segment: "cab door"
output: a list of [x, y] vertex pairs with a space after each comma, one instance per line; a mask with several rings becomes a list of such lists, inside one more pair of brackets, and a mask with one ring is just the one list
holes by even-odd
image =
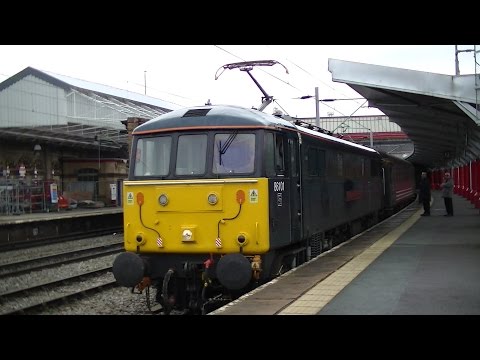
[[285, 134], [279, 133], [267, 132], [266, 137], [265, 153], [266, 159], [266, 173], [269, 179], [269, 205], [270, 239], [270, 248], [273, 249], [283, 247], [292, 243], [291, 224], [291, 182], [289, 170], [290, 169], [287, 138]]
[[299, 155], [299, 138], [293, 136], [288, 138], [289, 173], [290, 183], [290, 187], [289, 191], [290, 195], [290, 233], [291, 242], [296, 242], [302, 240], [302, 215], [301, 192], [300, 164]]

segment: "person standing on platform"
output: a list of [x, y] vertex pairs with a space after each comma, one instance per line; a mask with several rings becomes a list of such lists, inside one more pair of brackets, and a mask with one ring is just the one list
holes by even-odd
[[446, 216], [453, 216], [453, 199], [452, 201], [453, 193], [453, 189], [454, 185], [453, 180], [451, 177], [450, 173], [445, 173], [444, 176], [444, 180], [442, 184], [440, 186], [442, 190], [442, 196], [444, 199], [445, 207], [447, 214], [443, 215]]
[[420, 185], [419, 190], [419, 200], [423, 205], [424, 213], [420, 215], [422, 216], [430, 216], [430, 209], [431, 193], [431, 189], [429, 180], [426, 172], [422, 172], [421, 175]]

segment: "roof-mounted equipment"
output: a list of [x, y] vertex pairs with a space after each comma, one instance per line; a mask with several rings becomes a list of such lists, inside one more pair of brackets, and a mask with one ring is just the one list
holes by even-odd
[[[274, 60], [259, 60], [255, 61], [250, 61], [234, 63], [224, 65], [218, 69], [215, 76], [216, 81], [222, 73], [227, 69], [233, 69], [238, 68], [242, 71], [246, 72], [258, 87], [263, 94], [262, 103], [258, 109], [259, 111], [263, 111], [273, 100], [273, 97], [268, 95], [258, 82], [253, 76], [250, 72], [254, 66], [272, 66], [276, 64], [282, 65], [285, 69], [287, 74], [289, 73], [287, 68], [282, 64]], [[222, 71], [219, 73], [220, 69]]]

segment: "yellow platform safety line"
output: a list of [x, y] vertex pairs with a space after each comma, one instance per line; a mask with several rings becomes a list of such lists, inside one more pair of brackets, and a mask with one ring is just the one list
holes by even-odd
[[373, 244], [363, 252], [319, 283], [281, 311], [275, 315], [315, 315], [326, 305], [356, 277], [364, 270], [379, 256], [388, 248], [406, 231], [418, 220], [423, 209], [420, 209], [400, 226], [393, 230]]

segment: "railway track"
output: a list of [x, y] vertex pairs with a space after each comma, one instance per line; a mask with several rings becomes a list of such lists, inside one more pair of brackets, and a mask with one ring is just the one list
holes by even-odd
[[[111, 273], [111, 265], [94, 270], [52, 281], [46, 281], [35, 285], [0, 293], [0, 303], [1, 305], [0, 315], [28, 314], [59, 304], [63, 304], [73, 299], [77, 299], [86, 295], [117, 286], [116, 282]], [[22, 304], [22, 301], [29, 297], [31, 301], [26, 304]]]
[[23, 241], [17, 241], [9, 243], [0, 243], [0, 252], [22, 249], [31, 247], [42, 246], [62, 242], [81, 239], [89, 237], [94, 237], [106, 235], [116, 233], [123, 233], [123, 226], [114, 226], [112, 227], [68, 233], [70, 234], [66, 234], [47, 236], [32, 240], [33, 239], [27, 239]]
[[40, 270], [71, 263], [117, 253], [123, 251], [123, 242], [119, 242], [114, 244], [104, 245], [99, 247], [97, 246], [69, 251], [65, 251], [54, 254], [42, 256], [25, 260], [16, 261], [0, 265], [0, 279], [10, 276], [14, 276], [27, 273], [31, 271]]
[[59, 250], [65, 245], [55, 246], [53, 254], [51, 245], [35, 248], [29, 257], [24, 258], [23, 252], [14, 251], [10, 254], [4, 253], [4, 261], [0, 266], [0, 278], [2, 282], [0, 288], [0, 315], [15, 314], [32, 314], [64, 304], [117, 286], [116, 282], [111, 272], [114, 256], [123, 251], [123, 242], [113, 239], [107, 241], [95, 238], [91, 241], [100, 244], [92, 246], [89, 239], [81, 248], [74, 242], [66, 246], [75, 249]]

